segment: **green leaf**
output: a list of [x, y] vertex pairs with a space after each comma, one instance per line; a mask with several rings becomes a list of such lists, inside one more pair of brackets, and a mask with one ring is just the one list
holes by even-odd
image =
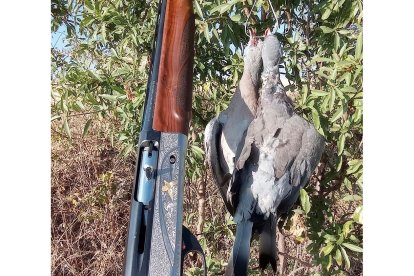
[[326, 234], [322, 237], [324, 237], [324, 239], [329, 241], [334, 242], [336, 241], [336, 236], [328, 234]]
[[241, 18], [241, 15], [239, 14], [235, 14], [237, 15], [230, 16], [230, 19], [235, 22], [239, 22]]
[[356, 93], [357, 91], [357, 89], [351, 86], [348, 86], [341, 88], [342, 91], [346, 93]]
[[107, 43], [106, 36], [106, 25], [104, 22], [101, 27], [101, 32], [102, 38], [104, 43]]
[[62, 117], [59, 115], [55, 115], [51, 118], [51, 122], [55, 120], [59, 119]]
[[318, 111], [317, 113], [316, 109], [312, 108], [311, 111], [312, 109], [312, 117], [313, 123], [316, 129], [319, 129], [320, 127], [320, 121]]
[[329, 92], [324, 91], [320, 90], [318, 90], [314, 89], [316, 90], [311, 90], [311, 94], [317, 97], [320, 97], [329, 95]]
[[305, 83], [302, 87], [302, 104], [303, 106], [306, 102], [308, 95], [308, 87]]
[[352, 201], [357, 201], [362, 200], [362, 197], [358, 195], [347, 195], [345, 196], [344, 196], [341, 200], [345, 202]]
[[340, 171], [342, 167], [343, 159], [342, 155], [338, 156], [338, 157], [336, 161], [336, 166], [335, 164], [336, 168], [337, 173], [338, 172]]
[[[347, 43], [344, 43], [344, 44], [341, 48], [339, 52], [339, 55], [342, 56], [344, 55], [345, 51], [347, 48]], [[353, 63], [351, 62], [346, 60], [344, 61], [339, 62], [343, 64], [346, 63]], [[339, 63], [338, 66], [339, 68]]]
[[62, 99], [60, 103], [61, 103], [61, 107], [64, 112], [68, 112], [69, 110], [68, 111], [67, 100], [67, 93], [65, 93], [65, 97]]
[[111, 86], [112, 89], [117, 92], [123, 95], [127, 94], [126, 93], [124, 89], [118, 86]]
[[210, 42], [210, 37], [208, 24], [206, 23], [203, 24], [204, 29], [203, 32], [205, 37], [208, 42]]
[[341, 234], [339, 237], [339, 238], [336, 242], [337, 245], [341, 245], [343, 243], [344, 239], [344, 235]]
[[328, 261], [326, 267], [327, 271], [328, 270], [331, 268], [332, 264], [332, 255], [329, 255], [328, 257]]
[[332, 56], [336, 62], [339, 62], [341, 59], [338, 54], [334, 51], [332, 51]]
[[335, 30], [331, 28], [326, 26], [320, 26], [320, 30], [321, 29], [323, 33], [330, 33], [334, 31]]
[[343, 152], [345, 144], [346, 137], [345, 134], [342, 133], [339, 137], [339, 139], [337, 143], [338, 151], [338, 155], [341, 155]]
[[363, 224], [363, 206], [361, 205], [362, 206], [358, 206], [355, 211], [353, 217], [354, 221], [360, 224]]
[[230, 2], [225, 4], [219, 5], [210, 10], [210, 13], [215, 13], [213, 12], [219, 11], [220, 14], [222, 14], [227, 11], [231, 9], [231, 8], [233, 4], [231, 3], [235, 1], [230, 1]]
[[348, 191], [352, 191], [352, 184], [350, 180], [346, 177], [344, 178], [344, 182], [343, 182], [345, 186], [348, 190]]
[[361, 252], [362, 254], [363, 250], [361, 247], [360, 247], [356, 245], [348, 243], [342, 243], [343, 246], [355, 252]]
[[94, 9], [93, 4], [92, 6], [91, 0], [85, 0], [84, 4], [85, 2], [85, 7], [91, 11], [95, 10]]
[[333, 6], [332, 5], [331, 3], [324, 11], [322, 15], [322, 20], [324, 20], [328, 19], [332, 11]]
[[329, 111], [332, 111], [334, 106], [336, 96], [336, 92], [335, 89], [333, 89], [330, 94], [329, 107]]
[[110, 49], [113, 56], [117, 58], [119, 58], [118, 53], [117, 55], [116, 49], [112, 48]]
[[342, 255], [340, 251], [340, 249], [336, 249], [335, 259], [338, 265], [341, 266], [342, 264]]
[[128, 139], [128, 137], [126, 135], [122, 134], [121, 134], [118, 139], [120, 140], [118, 141], [123, 141]]
[[362, 164], [362, 159], [353, 159], [348, 162], [349, 166], [363, 165]]
[[355, 235], [351, 234], [349, 237], [350, 240], [358, 244], [359, 242], [360, 244], [360, 241]]
[[131, 73], [132, 70], [128, 67], [130, 66], [125, 65], [125, 66], [118, 68], [112, 71], [111, 76], [113, 77], [117, 77], [123, 75], [125, 75]]
[[196, 12], [199, 16], [201, 18], [204, 20], [203, 14], [200, 6], [197, 0], [193, 1], [195, 2], [195, 8]]
[[338, 119], [343, 115], [343, 111], [342, 107], [338, 107], [338, 109], [337, 110], [329, 121], [331, 122], [335, 122]]
[[328, 254], [334, 249], [335, 245], [331, 243], [329, 243], [321, 249], [321, 252], [323, 253], [323, 257], [324, 256], [330, 255]]
[[344, 99], [344, 95], [342, 91], [339, 89], [335, 87], [334, 86], [334, 90], [335, 90], [337, 94], [340, 99]]
[[93, 17], [86, 17], [81, 21], [80, 25], [80, 29], [82, 29], [92, 24], [95, 20]]
[[332, 81], [335, 81], [337, 77], [337, 68], [333, 68], [335, 69], [333, 70], [331, 75], [330, 78]]
[[362, 52], [362, 46], [363, 42], [362, 37], [362, 31], [361, 31], [358, 36], [356, 44], [355, 53], [355, 58], [359, 60], [361, 56]]
[[112, 102], [113, 102], [117, 101], [118, 97], [113, 95], [105, 94], [101, 94], [97, 95], [99, 96]]
[[65, 116], [64, 122], [64, 126], [63, 124], [65, 132], [68, 136], [70, 140], [71, 138], [71, 132], [69, 127], [67, 118]]
[[360, 170], [360, 169], [362, 166], [362, 160], [360, 159], [356, 159], [354, 160], [350, 160], [352, 161], [348, 162], [348, 166], [349, 166], [346, 173], [349, 174], [353, 174]]
[[321, 62], [333, 62], [335, 61], [329, 58], [323, 57], [316, 57], [312, 59], [312, 63]]
[[330, 75], [329, 77], [328, 75], [323, 72], [325, 71], [320, 70], [317, 72], [317, 76], [318, 75], [326, 79], [330, 79]]
[[81, 101], [76, 101], [76, 105], [82, 110], [85, 110], [85, 107]]
[[351, 32], [350, 31], [346, 29], [342, 29], [338, 31], [338, 32], [343, 35], [347, 35]]
[[[338, 69], [348, 68], [349, 67], [355, 64], [354, 62], [347, 60], [343, 60], [339, 62], [336, 65]], [[341, 57], [341, 52], [339, 54]]]
[[191, 145], [190, 147], [192, 152], [200, 159], [204, 158], [203, 157], [204, 151], [199, 147], [195, 145]]
[[101, 82], [103, 81], [101, 77], [97, 72], [90, 70], [88, 71], [89, 75], [90, 75], [94, 78]]
[[306, 191], [302, 188], [301, 190], [300, 188], [300, 198], [302, 209], [304, 210], [305, 214], [308, 214], [311, 208], [311, 206], [310, 202], [309, 197]]
[[344, 248], [341, 245], [340, 250], [341, 248], [341, 252], [345, 262], [345, 267], [346, 269], [350, 269], [350, 261], [348, 256]]
[[341, 42], [339, 34], [336, 32], [335, 33], [334, 48], [336, 51], [339, 49], [340, 45], [340, 40]]
[[82, 137], [84, 137], [87, 133], [91, 125], [92, 121], [92, 119], [88, 119], [88, 120], [85, 125], [83, 130]]
[[222, 7], [220, 9], [220, 14], [222, 14], [226, 12], [231, 9], [232, 5], [233, 4], [230, 3], [222, 5]]
[[350, 221], [345, 222], [342, 228], [342, 231], [345, 236], [349, 236], [347, 235], [349, 234], [351, 230], [351, 226], [353, 225], [353, 221], [352, 220], [348, 220]]

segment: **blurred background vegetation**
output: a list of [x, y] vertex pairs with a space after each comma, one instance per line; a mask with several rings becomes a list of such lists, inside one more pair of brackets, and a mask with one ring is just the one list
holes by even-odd
[[[51, 69], [52, 187], [52, 275], [121, 275], [125, 240], [129, 214], [129, 204], [138, 135], [140, 129], [158, 2], [137, 0], [52, 0], [51, 11]], [[362, 275], [363, 208], [362, 201], [362, 125], [363, 121], [362, 90], [362, 28], [363, 22], [362, 1], [342, 0], [271, 0], [279, 23], [277, 35], [283, 47], [283, 72], [286, 92], [294, 100], [296, 112], [312, 122], [327, 141], [326, 150], [309, 184], [301, 193], [300, 201], [288, 217], [279, 223], [279, 273], [283, 275]], [[209, 275], [218, 275], [223, 273], [231, 248], [235, 227], [224, 207], [204, 165], [203, 132], [208, 121], [226, 108], [241, 75], [243, 66], [242, 51], [248, 40], [243, 25], [250, 13], [249, 26], [256, 28], [259, 34], [276, 23], [268, 1], [258, 0], [253, 7], [252, 0], [213, 1], [193, 0], [196, 19], [193, 110], [187, 155], [184, 212], [185, 224], [196, 233], [208, 257]], [[188, 264], [187, 275], [200, 275], [199, 260], [195, 257]], [[253, 249], [250, 270], [251, 275], [259, 275], [257, 253]]]

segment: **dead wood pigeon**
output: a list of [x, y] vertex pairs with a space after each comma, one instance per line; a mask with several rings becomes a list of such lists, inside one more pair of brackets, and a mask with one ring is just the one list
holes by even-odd
[[309, 122], [294, 112], [293, 104], [284, 91], [278, 84], [279, 80], [278, 65], [281, 53], [279, 41], [267, 29], [262, 49], [262, 58], [263, 62], [262, 85], [256, 118], [249, 125], [242, 150], [236, 164], [232, 179], [229, 184], [229, 191], [227, 195], [230, 203], [235, 209], [234, 220], [237, 224], [236, 231], [236, 237], [225, 275], [233, 275], [242, 276], [247, 274], [250, 250], [250, 243], [253, 231], [258, 231], [260, 235], [259, 264], [261, 269], [265, 269], [270, 262], [273, 271], [276, 271], [276, 226], [278, 214], [288, 212], [298, 198], [300, 188], [306, 184], [319, 161], [324, 148], [324, 139]]
[[261, 51], [262, 41], [257, 38], [255, 32], [251, 31], [250, 41], [244, 52], [244, 67], [242, 77], [227, 109], [222, 112], [208, 123], [205, 130], [205, 136], [204, 141], [206, 153], [206, 162], [211, 171], [214, 180], [229, 212], [233, 214], [232, 205], [229, 205], [226, 198], [228, 184], [234, 169], [234, 163], [244, 143], [244, 138], [247, 128], [256, 114], [261, 68], [262, 70]]

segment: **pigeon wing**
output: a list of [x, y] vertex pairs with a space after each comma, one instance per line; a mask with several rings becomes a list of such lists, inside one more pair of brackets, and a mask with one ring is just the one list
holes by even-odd
[[205, 147], [205, 163], [210, 171], [214, 182], [219, 191], [219, 192], [222, 197], [227, 208], [229, 208], [228, 203], [226, 199], [226, 193], [228, 188], [228, 184], [231, 177], [231, 175], [224, 172], [220, 160], [221, 160], [220, 155], [221, 148], [220, 145], [220, 139], [222, 132], [223, 125], [222, 122], [223, 116], [219, 116], [212, 119], [207, 125], [205, 129], [204, 145]]
[[283, 200], [278, 209], [279, 212], [284, 213], [288, 212], [296, 201], [299, 195], [299, 190], [307, 184], [313, 172], [316, 168], [319, 162], [324, 149], [325, 141], [322, 135], [317, 132], [314, 126], [300, 117], [303, 122], [304, 128], [299, 151], [290, 169], [291, 184], [293, 187], [291, 193]]

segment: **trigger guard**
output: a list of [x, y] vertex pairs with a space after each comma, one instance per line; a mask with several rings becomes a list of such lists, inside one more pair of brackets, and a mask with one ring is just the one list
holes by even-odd
[[202, 248], [196, 237], [190, 232], [190, 230], [183, 225], [182, 228], [182, 240], [184, 247], [182, 251], [181, 258], [181, 275], [183, 275], [183, 271], [184, 259], [187, 254], [191, 252], [196, 252], [196, 253], [201, 255], [203, 263], [203, 266], [204, 276], [207, 276], [207, 269], [206, 258]]

